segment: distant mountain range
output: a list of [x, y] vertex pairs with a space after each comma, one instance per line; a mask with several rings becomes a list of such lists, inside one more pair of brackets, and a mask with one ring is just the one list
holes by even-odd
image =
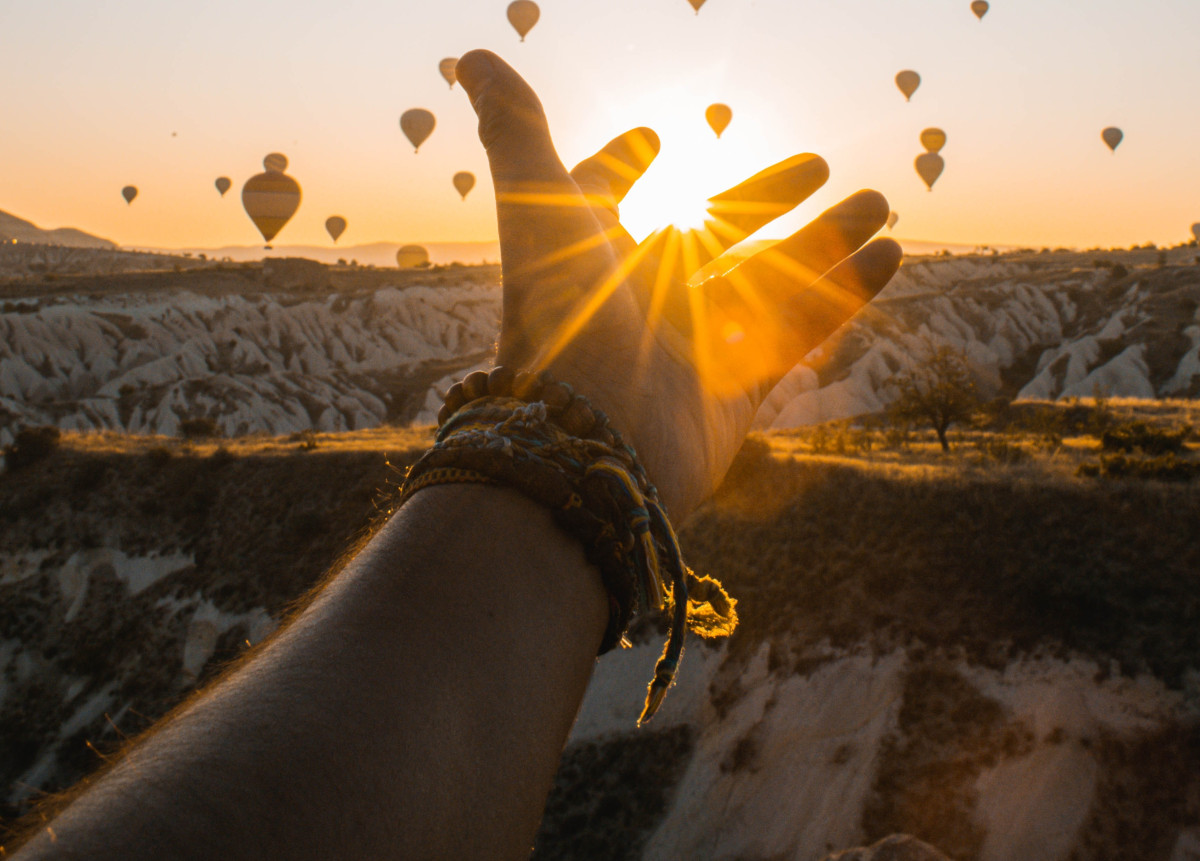
[[32, 243], [86, 248], [117, 249], [117, 244], [107, 239], [97, 237], [75, 228], [42, 229], [33, 223], [0, 210], [0, 242], [8, 243], [14, 240], [20, 243]]
[[[404, 244], [419, 244], [427, 249], [432, 263], [442, 265], [454, 263], [473, 265], [500, 262], [499, 241], [465, 242], [420, 242], [409, 240], [394, 243], [382, 242], [343, 246], [331, 245], [275, 245], [268, 252], [260, 245], [201, 246], [177, 248], [121, 246], [110, 240], [89, 234], [76, 228], [43, 229], [29, 221], [0, 210], [0, 244], [16, 240], [20, 243], [55, 245], [67, 247], [141, 251], [157, 254], [204, 256], [211, 259], [228, 259], [239, 262], [257, 261], [267, 257], [302, 257], [328, 264], [344, 261], [380, 267], [394, 267], [396, 251]], [[955, 254], [969, 253], [976, 249], [970, 245], [898, 239], [908, 255], [936, 254], [946, 251]], [[746, 244], [732, 260], [741, 260], [776, 240], [757, 240]]]
[[158, 253], [204, 255], [211, 259], [230, 259], [237, 262], [261, 260], [265, 257], [302, 257], [328, 264], [336, 264], [339, 260], [354, 261], [361, 265], [392, 267], [396, 266], [396, 252], [404, 244], [419, 244], [426, 248], [433, 264], [463, 263], [469, 265], [500, 262], [499, 241], [475, 242], [404, 242], [392, 243], [381, 242], [349, 246], [276, 245], [266, 252], [262, 245], [240, 246], [173, 248], [141, 248], [137, 249]]
[[[167, 248], [137, 248], [155, 253], [205, 255], [211, 259], [229, 259], [240, 262], [261, 260], [264, 256], [277, 257], [302, 257], [328, 264], [336, 264], [339, 260], [356, 261], [360, 264], [387, 267], [395, 266], [395, 252], [408, 241], [393, 243], [380, 242], [348, 246], [277, 245], [265, 254], [262, 246], [242, 246]], [[500, 262], [500, 247], [498, 241], [478, 242], [413, 242], [427, 248], [432, 263], [443, 265], [453, 263], [473, 265]], [[907, 255], [930, 255], [947, 251], [952, 254], [970, 253], [978, 249], [971, 245], [914, 240], [898, 239]], [[774, 243], [774, 239], [746, 242], [730, 260], [737, 261]], [[1008, 247], [998, 247], [1002, 252]]]

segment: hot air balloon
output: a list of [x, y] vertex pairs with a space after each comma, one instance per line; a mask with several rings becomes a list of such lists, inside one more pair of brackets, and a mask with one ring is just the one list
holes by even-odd
[[975, 0], [971, 4], [971, 9], [978, 19], [982, 20], [989, 10], [989, 3], [984, 0]]
[[688, 0], [688, 1], [695, 11], [698, 16], [700, 9], [704, 4], [707, 0]]
[[256, 175], [247, 180], [242, 189], [242, 199], [245, 210], [268, 244], [273, 239], [298, 209], [301, 199], [301, 188], [294, 179], [283, 172], [287, 165], [287, 158], [278, 153], [273, 153], [264, 158], [265, 172]]
[[715, 133], [718, 139], [731, 122], [732, 116], [732, 111], [730, 107], [721, 103], [716, 103], [709, 106], [705, 112], [705, 117], [708, 123]]
[[920, 141], [927, 151], [931, 153], [938, 153], [944, 146], [947, 140], [945, 132], [938, 128], [927, 128], [922, 131], [920, 135]]
[[456, 80], [456, 74], [457, 58], [449, 57], [441, 60], [438, 67], [441, 75], [448, 83], [452, 90]]
[[121, 193], [127, 204], [131, 204], [138, 194], [138, 190], [137, 187], [131, 185], [123, 188]]
[[1114, 153], [1116, 149], [1123, 139], [1123, 133], [1121, 129], [1114, 127], [1107, 127], [1102, 132], [1102, 139]]
[[944, 167], [944, 160], [935, 152], [926, 152], [917, 157], [915, 161], [915, 167], [917, 172], [927, 185], [930, 192], [932, 187], [943, 171]]
[[428, 252], [425, 248], [419, 245], [405, 245], [398, 250], [396, 256], [398, 267], [403, 269], [408, 268], [416, 268], [429, 264]]
[[507, 7], [507, 17], [510, 23], [520, 36], [523, 43], [525, 41], [525, 37], [538, 21], [540, 16], [540, 10], [537, 4], [531, 0], [515, 0]]
[[899, 217], [898, 213], [894, 211], [890, 211], [886, 223], [889, 230], [893, 229], [898, 221]]
[[215, 179], [215, 186], [223, 198], [232, 185], [230, 178], [222, 176]]
[[458, 172], [453, 177], [452, 181], [455, 188], [460, 194], [463, 200], [465, 201], [467, 194], [471, 191], [475, 184], [476, 180], [475, 176], [469, 172]]
[[419, 151], [419, 147], [432, 133], [436, 124], [436, 119], [430, 111], [418, 107], [404, 112], [400, 119], [400, 128], [408, 139], [414, 146], [414, 152]]
[[331, 216], [326, 220], [325, 225], [327, 231], [335, 243], [346, 228], [347, 224], [346, 220], [340, 216]]
[[914, 92], [918, 89], [921, 81], [919, 74], [911, 70], [904, 70], [895, 75], [895, 82], [897, 86], [904, 95], [907, 101], [909, 101]]
[[1191, 227], [1191, 231], [1197, 243], [1200, 243], [1200, 222], [1194, 223]]

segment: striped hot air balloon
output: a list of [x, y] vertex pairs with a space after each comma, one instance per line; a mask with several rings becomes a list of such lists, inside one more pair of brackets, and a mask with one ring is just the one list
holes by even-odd
[[297, 181], [283, 172], [287, 165], [287, 158], [277, 153], [272, 153], [264, 159], [265, 171], [248, 179], [243, 187], [242, 199], [245, 210], [266, 241], [270, 243], [296, 212], [301, 202], [301, 189]]

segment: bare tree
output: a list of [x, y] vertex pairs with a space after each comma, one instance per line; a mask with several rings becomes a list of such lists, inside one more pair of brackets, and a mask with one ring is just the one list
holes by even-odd
[[891, 379], [899, 394], [887, 411], [894, 422], [925, 423], [932, 426], [944, 451], [950, 450], [946, 432], [952, 424], [969, 419], [981, 404], [972, 375], [963, 353], [947, 345], [935, 347], [929, 343], [929, 355], [920, 365], [898, 373]]

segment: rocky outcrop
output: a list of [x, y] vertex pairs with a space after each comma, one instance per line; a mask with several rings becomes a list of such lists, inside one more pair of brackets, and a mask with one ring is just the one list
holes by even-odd
[[[348, 430], [411, 420], [424, 403], [431, 384], [451, 371], [473, 363], [489, 353], [498, 327], [499, 293], [492, 285], [469, 282], [452, 288], [385, 288], [353, 294], [265, 292], [249, 295], [176, 292], [104, 296], [82, 301], [77, 297], [56, 297], [24, 304], [0, 317], [0, 441], [7, 442], [17, 425], [55, 424], [67, 430], [113, 429], [174, 435], [183, 419], [201, 416], [214, 419], [226, 435]], [[268, 272], [268, 278], [309, 278], [311, 267], [286, 265]]]
[[[262, 273], [220, 270], [220, 288], [131, 285], [123, 294], [118, 281], [94, 292], [29, 294], [0, 306], [0, 442], [7, 442], [15, 426], [54, 423], [65, 429], [111, 429], [173, 434], [183, 418], [214, 417], [226, 434], [354, 429], [398, 422], [432, 422], [441, 393], [459, 373], [487, 363], [501, 314], [499, 284], [467, 268], [426, 275], [428, 283], [342, 289], [328, 269], [312, 261], [287, 258], [264, 261]], [[761, 408], [756, 426], [784, 428], [879, 412], [896, 396], [890, 381], [897, 371], [920, 363], [936, 345], [947, 344], [965, 353], [985, 393], [1044, 399], [1104, 394], [1120, 397], [1189, 397], [1200, 393], [1200, 266], [1140, 267], [1121, 277], [1072, 257], [1064, 260], [997, 257], [925, 258], [904, 267], [880, 297], [839, 334], [786, 375]], [[21, 246], [0, 246], [3, 255]]]
[[1034, 263], [987, 257], [924, 261], [904, 268], [874, 302], [830, 342], [817, 349], [783, 379], [759, 412], [757, 426], [781, 428], [812, 424], [880, 411], [895, 395], [888, 381], [897, 371], [920, 365], [938, 345], [948, 345], [964, 353], [984, 393], [1047, 400], [1101, 394], [1130, 398], [1191, 397], [1200, 392], [1200, 266], [1143, 268], [1116, 279], [1108, 268], [1083, 267], [1075, 254], [1067, 261]]

